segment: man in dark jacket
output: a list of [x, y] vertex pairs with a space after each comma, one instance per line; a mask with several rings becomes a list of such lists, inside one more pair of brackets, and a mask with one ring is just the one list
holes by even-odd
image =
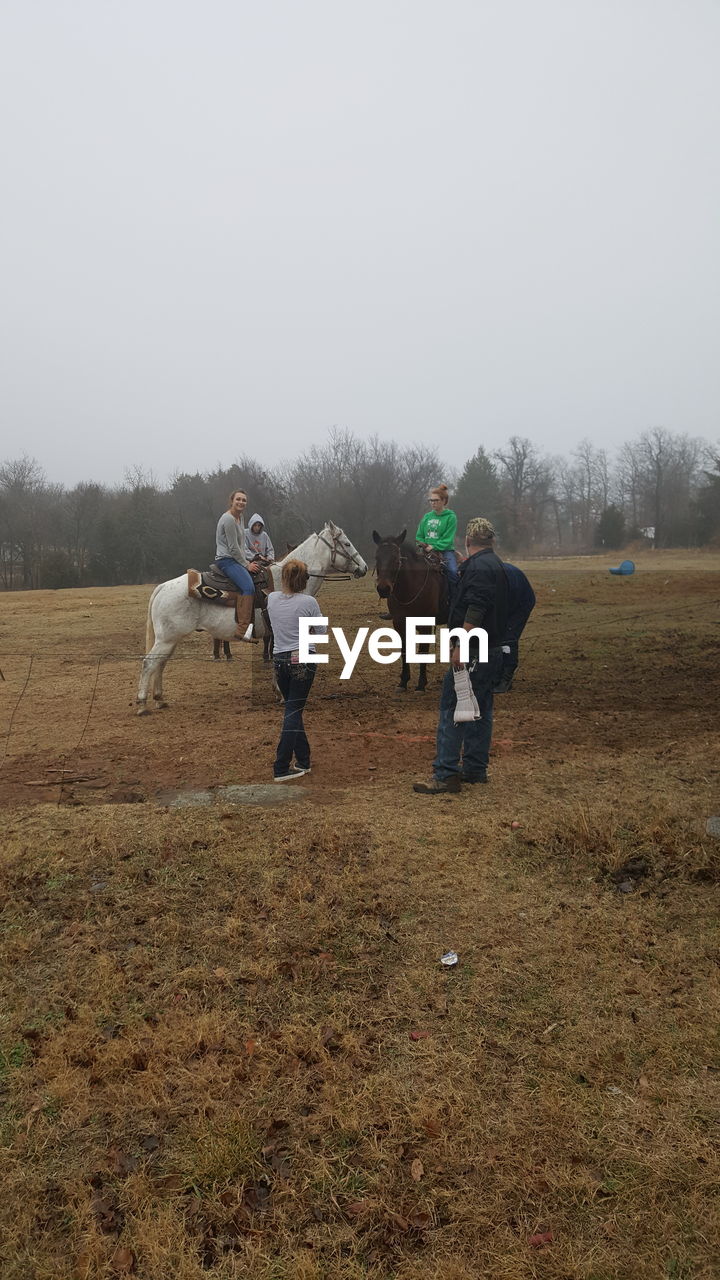
[[480, 719], [456, 724], [453, 718], [457, 702], [453, 670], [460, 667], [459, 646], [453, 649], [450, 668], [445, 677], [442, 688], [433, 775], [429, 782], [413, 784], [416, 792], [434, 795], [460, 791], [463, 783], [487, 783], [487, 770], [492, 730], [493, 688], [499, 679], [502, 667], [502, 646], [506, 632], [508, 612], [508, 582], [503, 565], [493, 549], [495, 535], [491, 522], [478, 516], [467, 525], [466, 546], [468, 557], [459, 568], [459, 582], [451, 601], [449, 626], [471, 630], [476, 627], [484, 628], [488, 636], [488, 662], [478, 662], [479, 647], [476, 638], [470, 641], [469, 678], [480, 712]]
[[508, 618], [503, 644], [503, 659], [500, 677], [494, 688], [494, 693], [504, 693], [510, 691], [519, 660], [519, 640], [536, 602], [535, 594], [528, 579], [522, 570], [507, 562], [503, 562], [509, 588]]

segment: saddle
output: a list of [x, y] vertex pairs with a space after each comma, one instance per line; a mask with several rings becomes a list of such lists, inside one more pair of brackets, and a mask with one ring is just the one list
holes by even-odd
[[[187, 570], [188, 584], [188, 597], [230, 608], [236, 608], [239, 593], [234, 583], [224, 575], [214, 562], [208, 570], [201, 572], [193, 568]], [[263, 568], [253, 576], [255, 588], [255, 598], [254, 605], [256, 609], [265, 610], [267, 603], [267, 588], [271, 586], [271, 578], [267, 569]]]
[[429, 549], [421, 553], [423, 559], [430, 567], [444, 574], [448, 571], [441, 553], [433, 549]]

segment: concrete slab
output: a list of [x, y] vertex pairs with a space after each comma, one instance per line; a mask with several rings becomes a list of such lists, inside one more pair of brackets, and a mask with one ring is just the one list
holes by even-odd
[[284, 784], [234, 784], [201, 790], [184, 789], [178, 790], [166, 789], [155, 794], [155, 802], [163, 806], [176, 809], [194, 807], [208, 807], [216, 804], [231, 805], [277, 806], [299, 800], [308, 795], [307, 788], [303, 788], [297, 780]]

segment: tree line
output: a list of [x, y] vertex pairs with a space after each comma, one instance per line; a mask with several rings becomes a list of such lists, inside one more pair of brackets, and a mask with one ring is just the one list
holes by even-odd
[[459, 473], [444, 465], [436, 450], [372, 438], [364, 441], [347, 430], [332, 429], [325, 445], [312, 447], [292, 462], [271, 469], [249, 456], [204, 474], [176, 474], [164, 486], [139, 468], [128, 471], [121, 486], [110, 487], [86, 481], [67, 488], [49, 481], [36, 461], [24, 456], [0, 465], [0, 588], [7, 590], [156, 582], [177, 575], [189, 566], [205, 567], [214, 557], [216, 523], [233, 489], [244, 488], [248, 494], [248, 514], [262, 514], [279, 556], [330, 519], [341, 525], [368, 560], [372, 554], [372, 529], [388, 535], [407, 527], [411, 536], [426, 505], [428, 489], [442, 480], [450, 486], [460, 534], [470, 516], [481, 514], [493, 519], [504, 551], [515, 555], [588, 553], [597, 549], [617, 550], [641, 538], [654, 547], [702, 547], [720, 541], [720, 452], [698, 439], [656, 427], [623, 446], [614, 456], [584, 439], [567, 459], [549, 456], [528, 439], [515, 435], [497, 449], [478, 448]]

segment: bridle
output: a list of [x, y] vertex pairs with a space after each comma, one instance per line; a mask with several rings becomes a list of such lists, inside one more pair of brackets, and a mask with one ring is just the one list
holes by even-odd
[[403, 566], [402, 554], [398, 545], [398, 564], [394, 577], [390, 583], [390, 595], [395, 595], [396, 603], [405, 608], [412, 604], [417, 600], [424, 590], [426, 586], [431, 567], [427, 560], [425, 563], [425, 575], [420, 587], [414, 596], [410, 599], [406, 601], [401, 600], [395, 591], [398, 578]]
[[331, 541], [326, 538], [322, 532], [315, 535], [322, 542], [331, 550], [331, 559], [328, 571], [324, 573], [309, 572], [308, 577], [324, 580], [331, 575], [336, 568], [337, 557], [340, 553], [345, 558], [345, 564], [341, 570], [349, 570], [351, 564], [355, 564], [357, 569], [361, 570], [361, 564], [359, 553], [352, 553], [339, 545], [338, 541], [339, 535], [334, 535]]

